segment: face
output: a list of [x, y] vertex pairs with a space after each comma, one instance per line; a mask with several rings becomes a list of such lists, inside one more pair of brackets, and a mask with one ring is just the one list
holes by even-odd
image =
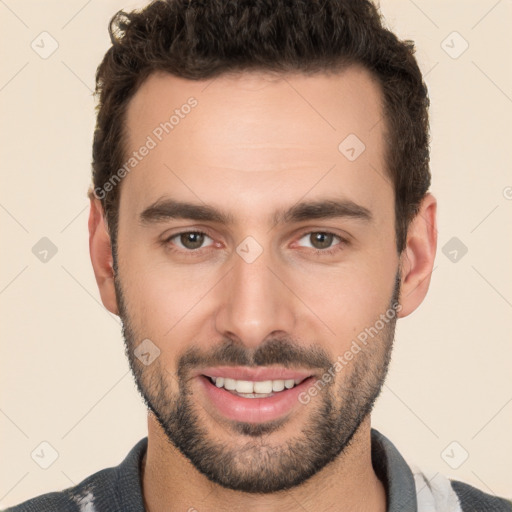
[[140, 393], [171, 442], [209, 479], [227, 488], [249, 492], [274, 492], [302, 483], [340, 455], [371, 409], [385, 378], [394, 335], [400, 276], [394, 229], [394, 192], [384, 170], [384, 141], [380, 91], [367, 72], [357, 67], [336, 75], [278, 77], [256, 72], [199, 82], [153, 74], [132, 98], [127, 113], [127, 157], [136, 159], [121, 183], [115, 288], [130, 363]]

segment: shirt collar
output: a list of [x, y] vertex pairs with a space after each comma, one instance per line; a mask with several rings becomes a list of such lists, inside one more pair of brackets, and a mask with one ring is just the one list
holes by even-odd
[[[415, 484], [411, 469], [392, 442], [377, 430], [371, 428], [371, 449], [372, 465], [377, 476], [382, 482], [385, 488], [387, 497], [387, 512], [417, 512], [417, 502]], [[139, 512], [144, 511], [142, 492], [142, 460], [147, 449], [148, 437], [144, 437], [134, 446], [123, 461], [117, 468], [118, 485], [117, 500], [121, 505], [122, 510], [128, 512]]]
[[412, 472], [409, 466], [397, 449], [389, 439], [375, 429], [371, 428], [371, 447], [372, 465], [377, 476], [382, 482], [386, 489], [387, 501], [387, 512], [417, 512], [417, 506], [416, 489]]

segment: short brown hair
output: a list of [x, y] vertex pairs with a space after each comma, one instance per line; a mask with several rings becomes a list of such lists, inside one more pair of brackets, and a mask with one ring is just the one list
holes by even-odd
[[[395, 226], [397, 250], [400, 254], [406, 246], [407, 229], [430, 185], [429, 152], [428, 92], [414, 55], [414, 42], [407, 40], [401, 41], [385, 27], [378, 9], [368, 0], [156, 0], [140, 11], [116, 13], [110, 21], [109, 29], [112, 45], [103, 58], [96, 75], [96, 93], [99, 98], [93, 146], [93, 188], [100, 191], [124, 163], [125, 116], [128, 103], [145, 79], [153, 72], [162, 71], [190, 80], [210, 79], [225, 73], [250, 71], [297, 72], [308, 74], [341, 70], [352, 64], [361, 64], [378, 80], [384, 97], [385, 152], [386, 172], [395, 189]], [[119, 188], [114, 186], [100, 198], [107, 220], [115, 257], [115, 249], [118, 220]]]

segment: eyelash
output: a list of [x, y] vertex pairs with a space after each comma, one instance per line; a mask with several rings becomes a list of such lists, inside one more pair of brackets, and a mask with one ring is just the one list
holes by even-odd
[[[333, 255], [339, 251], [343, 250], [344, 247], [350, 243], [347, 240], [332, 232], [328, 231], [316, 230], [318, 231], [308, 231], [304, 232], [300, 235], [299, 240], [303, 238], [305, 235], [319, 233], [332, 236], [339, 239], [340, 243], [329, 249], [311, 249], [315, 255]], [[177, 252], [181, 253], [185, 252], [189, 256], [201, 256], [201, 249], [190, 250], [186, 249], [183, 250], [177, 249], [170, 244], [171, 240], [184, 234], [192, 234], [205, 235], [209, 237], [213, 240], [213, 236], [206, 231], [192, 230], [175, 233], [162, 241], [162, 244], [172, 252]]]

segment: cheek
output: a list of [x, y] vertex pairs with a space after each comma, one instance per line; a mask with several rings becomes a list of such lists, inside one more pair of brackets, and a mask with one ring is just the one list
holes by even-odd
[[358, 263], [336, 268], [325, 269], [321, 272], [312, 275], [304, 273], [301, 281], [295, 281], [294, 290], [315, 313], [320, 321], [325, 324], [335, 333], [332, 337], [332, 343], [337, 353], [345, 349], [358, 334], [375, 325], [381, 314], [385, 314], [389, 306], [394, 287], [396, 269], [392, 260], [385, 266], [367, 259], [361, 258]]
[[139, 317], [142, 325], [152, 331], [160, 338], [169, 334], [174, 330], [176, 326], [199, 301], [204, 294], [203, 286], [192, 285], [170, 274], [159, 272], [155, 269], [138, 271], [130, 286], [131, 290], [131, 306], [141, 313]]
[[120, 263], [120, 274], [129, 309], [131, 321], [138, 335], [153, 340], [159, 347], [166, 365], [172, 366], [175, 356], [187, 349], [197, 333], [198, 326], [204, 325], [204, 318], [198, 319], [202, 311], [200, 304], [215, 283], [214, 273], [211, 269], [188, 268], [182, 265], [172, 265], [165, 256], [152, 254], [147, 249], [134, 247], [125, 251], [122, 266]]
[[382, 311], [387, 291], [383, 293], [376, 285], [375, 280], [365, 275], [359, 275], [355, 272], [341, 275], [336, 280], [336, 275], [332, 276], [324, 288], [325, 292], [323, 298], [319, 296], [311, 298], [315, 304], [322, 304], [321, 311], [326, 318], [326, 323], [332, 323], [338, 339], [344, 340], [347, 336], [365, 328], [368, 324], [373, 323]]

